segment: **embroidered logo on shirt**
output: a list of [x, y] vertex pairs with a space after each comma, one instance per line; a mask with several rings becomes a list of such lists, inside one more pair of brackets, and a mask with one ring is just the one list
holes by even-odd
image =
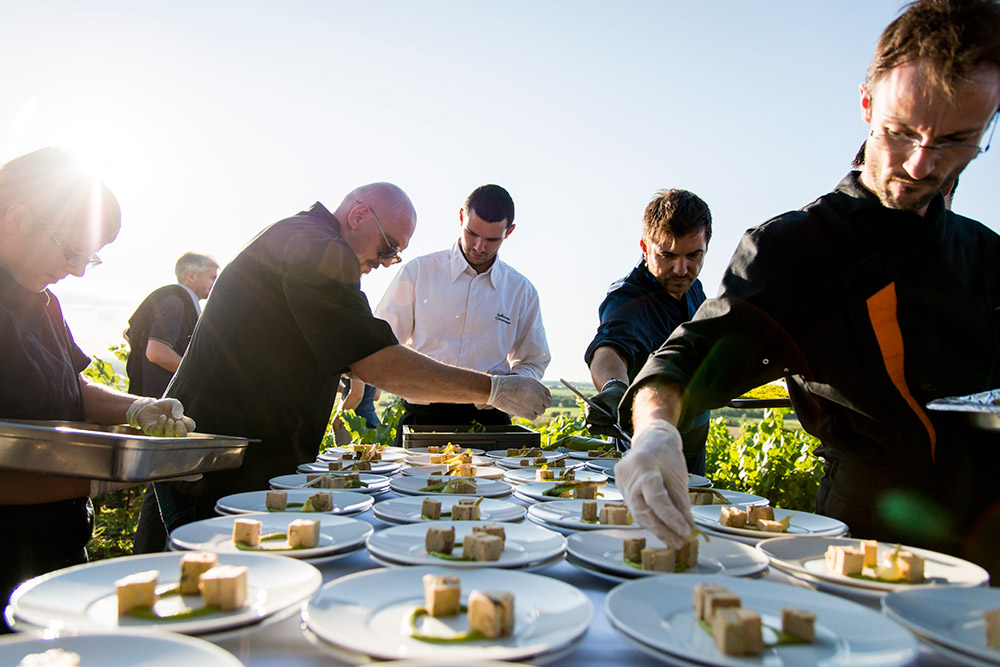
[[512, 322], [508, 316], [498, 312], [495, 316], [495, 320], [502, 322], [506, 324], [510, 324]]

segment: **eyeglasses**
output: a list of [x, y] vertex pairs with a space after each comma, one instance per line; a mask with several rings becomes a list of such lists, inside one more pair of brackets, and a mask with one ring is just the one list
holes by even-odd
[[377, 216], [371, 206], [363, 202], [356, 200], [356, 203], [367, 206], [380, 232], [388, 249], [377, 252], [377, 258], [381, 261], [386, 261], [391, 265], [401, 262], [400, 248], [390, 242]]
[[70, 267], [77, 269], [85, 267], [93, 268], [102, 263], [102, 261], [96, 254], [88, 255], [78, 252], [61, 239], [55, 230], [47, 223], [36, 216], [39, 224], [49, 235], [58, 249], [62, 252], [66, 262]]
[[938, 151], [940, 155], [970, 160], [988, 151], [990, 146], [1000, 112], [994, 114], [990, 122], [992, 127], [985, 147], [983, 148], [976, 144], [969, 144], [957, 142], [942, 142], [935, 145], [920, 144], [920, 140], [892, 130], [885, 129], [878, 135], [873, 129], [869, 135], [881, 147], [892, 153], [908, 157], [919, 149]]

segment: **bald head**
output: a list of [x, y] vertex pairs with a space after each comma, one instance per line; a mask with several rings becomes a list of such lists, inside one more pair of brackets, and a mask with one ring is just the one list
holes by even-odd
[[357, 187], [346, 196], [333, 215], [341, 222], [341, 232], [344, 239], [355, 252], [362, 266], [362, 271], [365, 272], [384, 264], [380, 257], [393, 250], [402, 250], [406, 248], [416, 226], [416, 211], [410, 199], [402, 189], [391, 183], [379, 182]]

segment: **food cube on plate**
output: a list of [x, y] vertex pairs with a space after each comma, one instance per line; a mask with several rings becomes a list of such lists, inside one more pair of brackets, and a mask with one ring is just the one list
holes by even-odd
[[676, 553], [674, 549], [667, 547], [660, 548], [654, 547], [648, 547], [641, 550], [640, 556], [641, 565], [643, 570], [666, 572], [674, 572], [676, 563]]
[[471, 558], [477, 561], [495, 561], [500, 559], [504, 546], [504, 542], [501, 538], [494, 535], [487, 535], [470, 533], [465, 536], [463, 540], [463, 556], [467, 558]]
[[720, 515], [719, 524], [722, 526], [742, 528], [746, 525], [748, 518], [747, 512], [735, 506], [722, 506], [720, 509]]
[[316, 520], [298, 519], [289, 523], [287, 533], [287, 541], [290, 547], [316, 548], [319, 544], [320, 532], [320, 521]]
[[432, 446], [428, 446], [428, 454], [436, 454], [440, 453], [440, 447], [436, 445], [430, 445]]
[[469, 477], [474, 477], [476, 474], [476, 466], [469, 464], [459, 464], [454, 470], [453, 474], [456, 476]]
[[422, 501], [421, 506], [421, 515], [431, 519], [440, 519], [441, 515], [441, 509], [442, 505], [440, 501], [432, 498], [425, 497]]
[[984, 611], [983, 615], [985, 627], [986, 639], [986, 645], [990, 648], [996, 650], [1000, 650], [1000, 608]]
[[137, 573], [119, 579], [115, 582], [119, 617], [132, 609], [141, 608], [152, 608], [158, 597], [155, 589], [158, 582], [159, 570], [150, 570]]
[[446, 455], [440, 454], [431, 454], [429, 457], [431, 464], [443, 464], [446, 458]]
[[183, 595], [199, 594], [199, 578], [202, 573], [218, 565], [218, 558], [216, 554], [205, 552], [188, 552], [183, 555], [180, 562], [181, 570], [179, 584], [179, 592]]
[[200, 588], [204, 604], [216, 606], [223, 610], [232, 610], [240, 608], [245, 604], [247, 597], [247, 574], [248, 570], [247, 566], [220, 565], [203, 573], [200, 578]]
[[507, 636], [511, 634], [514, 624], [514, 598], [510, 592], [485, 591], [472, 590], [468, 598], [468, 616], [470, 630], [481, 632], [484, 636], [490, 639]]
[[452, 553], [455, 541], [455, 530], [453, 526], [445, 527], [438, 527], [429, 527], [425, 536], [425, 548], [428, 553], [433, 552], [439, 552], [448, 554]]
[[317, 512], [328, 512], [334, 509], [332, 494], [328, 492], [317, 492], [309, 496], [306, 502], [311, 504], [313, 510]]
[[925, 560], [923, 557], [908, 551], [900, 551], [897, 557], [897, 565], [904, 580], [910, 583], [919, 582], [924, 580], [924, 568]]
[[581, 507], [581, 520], [594, 522], [598, 520], [598, 512], [596, 500], [583, 500]]
[[328, 471], [338, 471], [342, 469], [342, 463], [338, 461], [328, 461]]
[[757, 525], [758, 521], [762, 519], [773, 521], [774, 519], [774, 512], [772, 507], [768, 505], [769, 506], [751, 506], [747, 508], [748, 515], [747, 522], [748, 524], [753, 526]]
[[689, 568], [698, 566], [699, 547], [699, 543], [697, 539], [687, 540], [677, 552], [676, 559], [678, 563]]
[[233, 542], [237, 544], [244, 544], [248, 546], [258, 546], [260, 542], [262, 526], [262, 522], [256, 520], [240, 518], [234, 520], [232, 535]]
[[816, 614], [811, 611], [782, 606], [781, 611], [782, 631], [805, 642], [811, 643], [815, 641], [815, 626]]
[[596, 499], [597, 491], [596, 485], [590, 484], [579, 484], [573, 487], [573, 498], [578, 499]]
[[[727, 588], [719, 584], [713, 583], [700, 583], [695, 585], [692, 592], [692, 600], [695, 618], [700, 621], [711, 621], [711, 606], [708, 599], [718, 596], [732, 595]], [[734, 606], [741, 606], [737, 597], [737, 604]]]
[[477, 486], [472, 482], [466, 479], [457, 479], [452, 486], [452, 492], [458, 494], [467, 494], [465, 495], [474, 494], [477, 490]]
[[830, 545], [825, 554], [825, 559], [827, 568], [835, 573], [843, 575], [860, 574], [863, 568], [864, 556], [863, 552], [859, 549], [848, 546]]
[[266, 492], [265, 505], [267, 510], [285, 511], [287, 507], [287, 491], [278, 491], [270, 490]]
[[536, 481], [553, 481], [555, 478], [555, 471], [550, 469], [543, 469], [539, 468], [541, 469], [536, 470]]
[[641, 551], [646, 548], [646, 538], [627, 538], [623, 540], [623, 558], [634, 563], [641, 563]]
[[875, 540], [861, 540], [860, 545], [863, 552], [863, 568], [876, 568], [878, 565], [878, 542]]
[[460, 595], [461, 591], [459, 577], [455, 575], [441, 575], [425, 574], [422, 579], [424, 588], [425, 609], [430, 616], [437, 617], [457, 615], [460, 611]]
[[624, 505], [620, 504], [607, 503], [600, 509], [599, 523], [607, 525], [627, 525], [628, 510]]
[[763, 532], [782, 533], [786, 532], [784, 525], [781, 522], [777, 521], [762, 519], [757, 520], [757, 528]]
[[492, 523], [489, 524], [473, 526], [473, 534], [478, 535], [491, 535], [501, 538], [501, 550], [505, 542], [505, 528], [501, 525]]
[[722, 653], [729, 655], [756, 655], [762, 653], [764, 649], [761, 618], [758, 614], [750, 610], [741, 608], [731, 608], [729, 609], [720, 609], [713, 618], [712, 625], [712, 634], [718, 648]]

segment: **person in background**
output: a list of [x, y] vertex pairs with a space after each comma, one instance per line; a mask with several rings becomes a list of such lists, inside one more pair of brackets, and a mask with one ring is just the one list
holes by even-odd
[[623, 427], [634, 429], [633, 448], [616, 466], [617, 480], [637, 521], [673, 545], [681, 544], [692, 528], [678, 425], [684, 428], [694, 415], [768, 381], [785, 376], [796, 413], [804, 428], [822, 441], [816, 453], [825, 459], [816, 512], [845, 521], [853, 537], [896, 542], [961, 555], [1000, 575], [997, 551], [1000, 461], [998, 435], [927, 409], [928, 401], [995, 389], [1000, 381], [1000, 234], [946, 209], [941, 190], [988, 148], [1000, 107], [1000, 4], [992, 0], [921, 0], [912, 4], [884, 30], [859, 95], [861, 115], [870, 128], [861, 170], [849, 173], [833, 191], [798, 211], [784, 214], [746, 232], [730, 263], [717, 298], [706, 301], [692, 321], [679, 328], [644, 366], [624, 397], [619, 410]]
[[[207, 255], [187, 252], [178, 259], [175, 265], [177, 283], [158, 288], [145, 298], [130, 318], [124, 336], [131, 348], [126, 367], [130, 393], [158, 398], [162, 396], [186, 349], [201, 311], [200, 300], [206, 299], [218, 274], [219, 266], [215, 259]], [[136, 534], [151, 541], [132, 545], [135, 553], [162, 551], [166, 548], [166, 534], [162, 529], [152, 485], [145, 487], [139, 521], [152, 521], [154, 530], [139, 530]]]
[[[543, 325], [538, 294], [530, 281], [497, 256], [501, 246], [514, 230], [514, 203], [508, 191], [497, 184], [479, 186], [469, 196], [457, 214], [461, 233], [451, 248], [419, 257], [407, 263], [395, 276], [375, 310], [375, 315], [389, 323], [396, 337], [406, 345], [439, 361], [497, 375], [515, 375], [540, 380], [551, 359]], [[402, 425], [509, 425], [509, 415], [487, 406], [405, 401], [396, 440], [402, 439]]]
[[[585, 352], [584, 359], [590, 368], [593, 384], [599, 392], [590, 399], [605, 408], [612, 418], [585, 407], [587, 429], [596, 434], [616, 435], [610, 427], [617, 422], [619, 403], [632, 379], [636, 376], [649, 355], [661, 345], [678, 325], [691, 319], [698, 308], [706, 299], [699, 277], [712, 231], [711, 213], [706, 203], [696, 195], [686, 190], [660, 190], [645, 208], [640, 241], [641, 259], [628, 275], [611, 284], [599, 309], [600, 321], [596, 335]], [[693, 420], [691, 427], [682, 434], [684, 456], [688, 471], [700, 475], [705, 474], [705, 447], [710, 413], [706, 411]]]
[[364, 382], [410, 400], [490, 404], [497, 409], [531, 419], [542, 413], [552, 401], [547, 389], [534, 379], [513, 375], [495, 376], [443, 364], [398, 344], [388, 324], [373, 316], [360, 286], [361, 275], [381, 266], [397, 263], [416, 226], [416, 213], [408, 196], [396, 185], [375, 182], [352, 190], [332, 212], [319, 203], [262, 231], [220, 273], [183, 360], [165, 394], [181, 399], [205, 431], [252, 438], [239, 469], [206, 474], [200, 482], [156, 484], [156, 494], [168, 533], [179, 525], [215, 515], [216, 500], [227, 494], [268, 489], [271, 477], [294, 472], [299, 464], [315, 460], [337, 396], [341, 375], [352, 372]]
[[[97, 253], [119, 234], [120, 208], [112, 192], [62, 148], [46, 148], [13, 159], [0, 167], [0, 354], [3, 371], [0, 375], [0, 419], [64, 420], [106, 425], [128, 423], [152, 434], [184, 435], [195, 427], [178, 401], [143, 398], [88, 381], [82, 374], [91, 360], [76, 344], [63, 317], [58, 298], [47, 288], [70, 274], [81, 278], [87, 269], [100, 263]], [[85, 546], [93, 528], [93, 507], [88, 498], [109, 485], [84, 478], [24, 471], [0, 467], [0, 529], [7, 545], [0, 552], [0, 606], [5, 606], [13, 589], [28, 578], [87, 561]]]

